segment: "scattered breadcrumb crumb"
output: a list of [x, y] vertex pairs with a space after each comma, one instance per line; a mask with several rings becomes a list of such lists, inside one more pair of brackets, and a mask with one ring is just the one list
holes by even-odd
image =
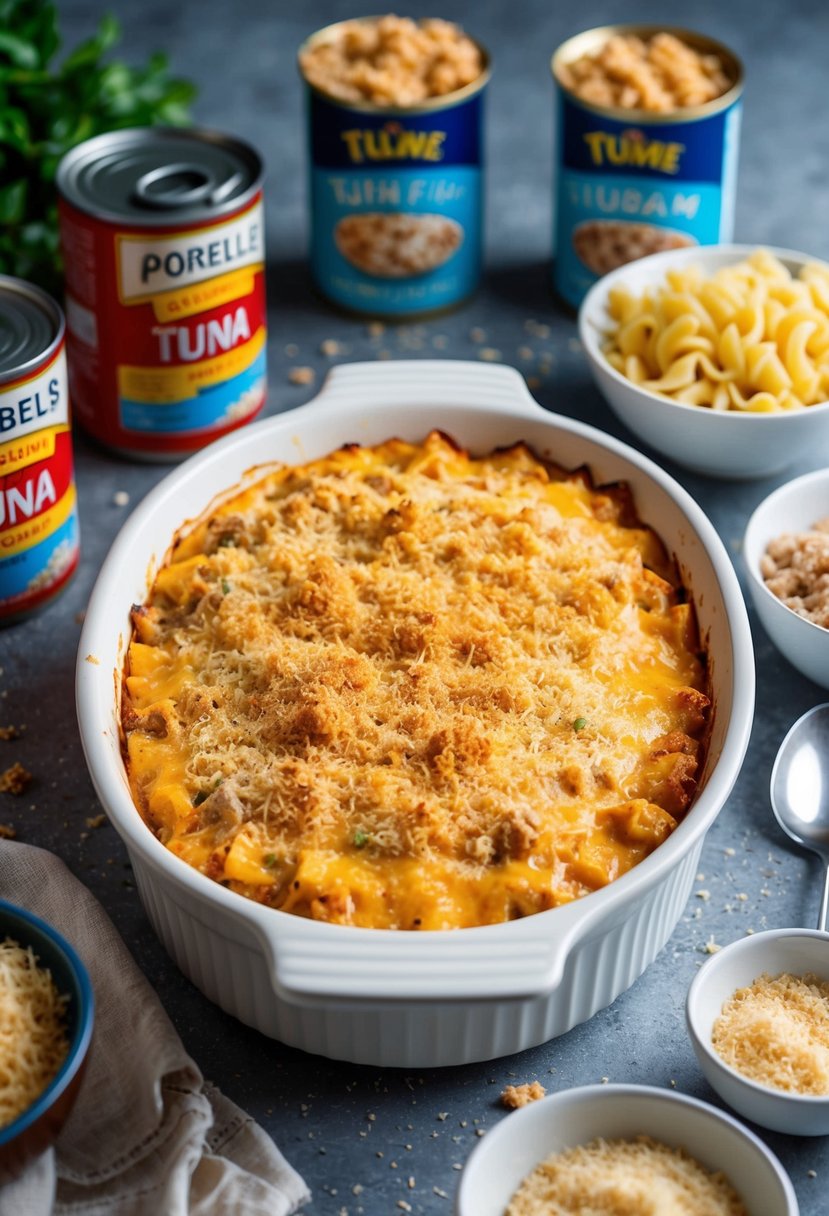
[[32, 774], [19, 763], [15, 763], [0, 774], [0, 792], [7, 792], [17, 796], [21, 795], [27, 790], [33, 779]]
[[130, 497], [127, 491], [122, 490], [114, 492], [112, 500], [113, 504], [118, 507], [123, 507], [129, 505]]
[[85, 661], [93, 665], [100, 665], [100, 660], [94, 655], [90, 653], [86, 656]]
[[610, 1079], [609, 1076], [602, 1076], [600, 1080], [601, 1080], [601, 1084], [608, 1084]]
[[507, 1085], [500, 1095], [500, 1102], [506, 1108], [511, 1110], [518, 1109], [542, 1098], [546, 1095], [546, 1089], [537, 1081], [516, 1085]]
[[532, 390], [540, 388], [542, 383], [541, 379], [537, 376], [529, 376], [526, 380], [528, 387]]
[[539, 338], [546, 338], [550, 336], [550, 327], [531, 319], [524, 322], [525, 331]]
[[717, 944], [712, 936], [706, 943], [704, 949], [706, 954], [714, 954], [720, 951], [723, 948], [718, 944]]
[[497, 362], [501, 360], [502, 356], [500, 351], [491, 347], [483, 347], [479, 349], [478, 354], [479, 359], [490, 362]]
[[85, 822], [88, 829], [97, 829], [104, 825], [107, 821], [107, 816], [103, 813], [93, 817], [86, 818]]
[[735, 855], [736, 851], [733, 847], [727, 847], [723, 850], [725, 856], [732, 857]]
[[397, 1201], [397, 1207], [406, 1212], [411, 1212], [412, 1208], [410, 1204], [406, 1201], [401, 1199]]
[[20, 736], [21, 732], [19, 728], [13, 725], [10, 725], [6, 727], [0, 727], [0, 740], [7, 741], [18, 739]]
[[6, 839], [11, 840], [15, 839], [17, 834], [15, 828], [9, 824], [0, 824], [0, 839]]
[[748, 896], [745, 892], [741, 892], [736, 894], [736, 899], [742, 902], [748, 901]]
[[815, 1170], [811, 1169], [807, 1171], [807, 1176], [811, 1178], [813, 1178], [817, 1177], [817, 1173]]
[[486, 334], [485, 330], [479, 327], [473, 327], [469, 332], [469, 337], [472, 342], [480, 344], [486, 342]]
[[286, 357], [291, 358], [295, 358], [299, 351], [298, 345], [294, 343], [289, 343], [285, 345], [284, 350]]
[[710, 900], [710, 891], [706, 889], [700, 889], [695, 892], [696, 898], [706, 901]]
[[369, 337], [372, 338], [380, 337], [385, 331], [385, 327], [383, 323], [379, 322], [370, 322], [367, 327], [367, 332]]
[[315, 378], [315, 373], [312, 367], [305, 366], [297, 366], [288, 370], [288, 379], [291, 384], [298, 385], [309, 385], [313, 383]]
[[347, 348], [336, 339], [324, 339], [320, 345], [320, 352], [325, 356], [332, 357], [347, 353]]
[[448, 1112], [439, 1112], [436, 1118], [440, 1121], [445, 1121], [448, 1116]]
[[434, 1185], [432, 1189], [434, 1194], [441, 1198], [448, 1199], [449, 1197], [448, 1193]]

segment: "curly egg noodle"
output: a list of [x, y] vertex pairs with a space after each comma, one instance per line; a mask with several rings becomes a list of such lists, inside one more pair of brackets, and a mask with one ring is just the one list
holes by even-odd
[[608, 309], [614, 324], [603, 354], [614, 368], [639, 387], [681, 403], [723, 411], [770, 413], [799, 410], [829, 399], [829, 265], [815, 262], [803, 267], [796, 278], [769, 251], [757, 250], [744, 260], [707, 276], [693, 265], [667, 271], [664, 282], [637, 295], [622, 285], [609, 290]]

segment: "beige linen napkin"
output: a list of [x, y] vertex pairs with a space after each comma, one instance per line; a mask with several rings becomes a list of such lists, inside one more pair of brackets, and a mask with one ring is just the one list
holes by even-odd
[[53, 924], [75, 947], [89, 970], [96, 996], [95, 1030], [87, 1070], [77, 1102], [54, 1148], [43, 1155], [20, 1179], [0, 1189], [0, 1216], [188, 1216], [288, 1216], [310, 1199], [306, 1186], [265, 1133], [250, 1117], [203, 1079], [158, 1000], [99, 903], [58, 858], [42, 849], [0, 840], [0, 896], [26, 908]]

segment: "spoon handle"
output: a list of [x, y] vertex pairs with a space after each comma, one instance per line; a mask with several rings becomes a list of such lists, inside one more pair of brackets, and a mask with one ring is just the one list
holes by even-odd
[[826, 931], [829, 918], [829, 863], [827, 863], [823, 894], [817, 928], [821, 931]]

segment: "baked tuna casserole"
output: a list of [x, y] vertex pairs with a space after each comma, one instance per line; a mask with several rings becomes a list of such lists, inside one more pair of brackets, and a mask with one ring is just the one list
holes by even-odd
[[395, 439], [373, 448], [349, 447], [300, 467], [281, 467], [224, 502], [177, 541], [145, 604], [134, 609], [122, 707], [127, 766], [135, 802], [161, 842], [194, 868], [245, 896], [294, 914], [369, 928], [444, 929], [507, 921], [561, 905], [602, 887], [636, 865], [672, 832], [694, 796], [706, 729], [706, 674], [692, 611], [657, 535], [638, 521], [625, 486], [595, 488], [584, 470], [568, 473], [544, 463], [523, 445], [475, 459], [435, 432], [419, 446]]

